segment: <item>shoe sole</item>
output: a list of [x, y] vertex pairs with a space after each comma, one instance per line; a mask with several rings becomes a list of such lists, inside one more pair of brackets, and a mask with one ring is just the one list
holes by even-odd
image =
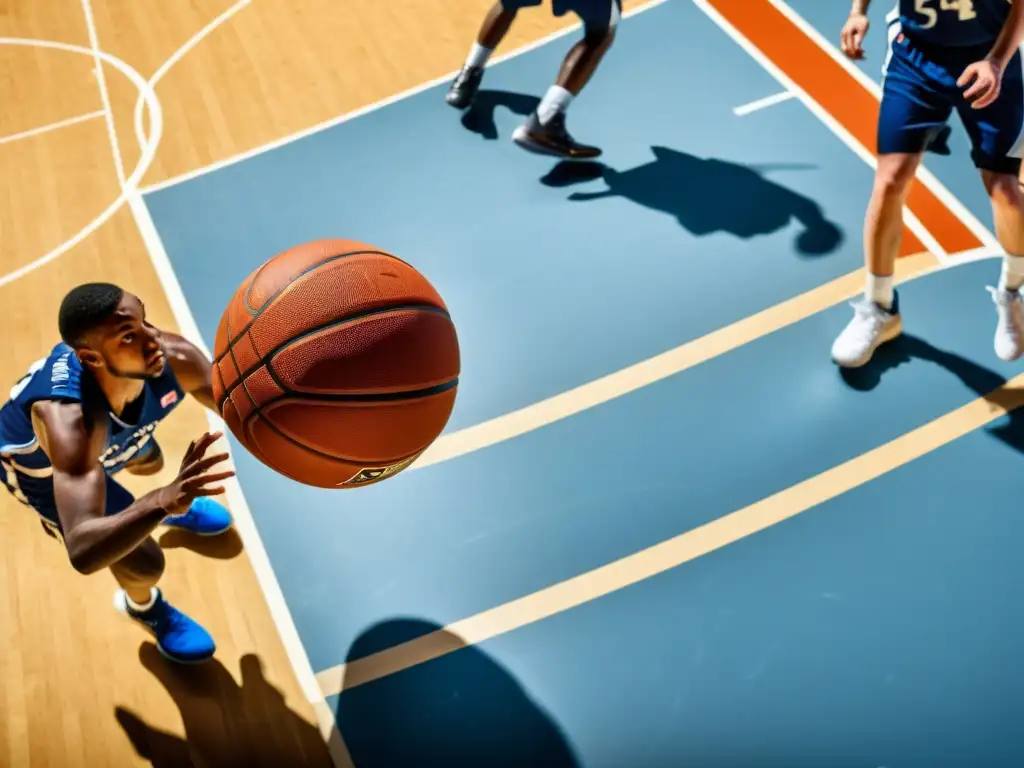
[[521, 127], [516, 129], [512, 136], [512, 141], [523, 149], [535, 154], [550, 157], [555, 157], [563, 160], [584, 161], [593, 160], [601, 156], [600, 150], [595, 154], [584, 156], [568, 154], [554, 150], [532, 141]]
[[233, 521], [223, 528], [213, 531], [203, 532], [195, 531], [183, 526], [164, 523], [164, 527], [173, 530], [180, 530], [202, 537], [211, 537], [223, 534], [233, 527]]
[[832, 360], [838, 366], [845, 369], [856, 369], [864, 366], [871, 360], [875, 352], [880, 346], [897, 338], [902, 332], [902, 322], [901, 318], [897, 316], [897, 321], [882, 333], [872, 346], [859, 358], [853, 361], [839, 361], [833, 355]]
[[157, 640], [151, 628], [131, 615], [127, 610], [126, 595], [122, 589], [115, 592], [113, 603], [115, 610], [135, 626], [140, 627], [154, 637], [154, 643], [161, 656], [173, 663], [188, 666], [195, 666], [208, 662], [214, 657], [215, 653], [208, 657], [194, 660], [186, 660], [174, 657], [167, 653]]

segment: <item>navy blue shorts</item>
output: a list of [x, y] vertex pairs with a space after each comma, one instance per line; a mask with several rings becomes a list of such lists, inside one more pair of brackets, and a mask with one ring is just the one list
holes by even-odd
[[1024, 121], [1024, 75], [1019, 51], [1004, 71], [999, 98], [985, 109], [976, 110], [964, 99], [956, 81], [968, 65], [983, 58], [990, 48], [939, 48], [912, 41], [894, 25], [890, 29], [890, 51], [887, 57], [877, 135], [878, 154], [901, 153], [915, 154], [923, 151], [934, 136], [948, 121], [955, 108], [971, 140], [973, 162], [978, 168], [999, 173], [1018, 174]]
[[[553, 13], [557, 16], [561, 16], [569, 12], [573, 12], [579, 17], [590, 32], [607, 30], [615, 28], [621, 16], [621, 0], [552, 0]], [[544, 0], [501, 0], [501, 4], [504, 9], [510, 11], [516, 11], [522, 8], [540, 6]]]

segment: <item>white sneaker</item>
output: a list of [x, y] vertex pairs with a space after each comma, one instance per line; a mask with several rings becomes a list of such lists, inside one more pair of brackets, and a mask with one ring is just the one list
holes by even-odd
[[898, 296], [894, 295], [892, 310], [886, 310], [878, 304], [865, 298], [850, 304], [854, 309], [854, 317], [835, 340], [832, 347], [832, 359], [837, 365], [847, 368], [858, 368], [869, 362], [875, 351], [880, 345], [899, 336], [902, 330], [902, 323], [898, 308]]
[[997, 309], [997, 325], [994, 337], [994, 347], [996, 355], [1002, 360], [1008, 362], [1018, 359], [1024, 352], [1024, 311], [1021, 294], [1018, 290], [999, 289], [990, 286], [986, 289], [991, 293]]

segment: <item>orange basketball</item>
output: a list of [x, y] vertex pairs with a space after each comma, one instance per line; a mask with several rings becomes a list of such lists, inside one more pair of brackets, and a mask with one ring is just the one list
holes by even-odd
[[243, 282], [226, 308], [216, 336], [213, 372], [213, 391], [219, 411], [235, 437], [263, 463], [286, 476], [309, 486], [347, 488], [375, 483], [406, 469], [442, 432], [454, 407], [460, 370], [460, 355], [456, 330], [440, 295], [422, 274], [396, 257], [366, 244], [344, 240], [323, 240], [294, 247], [270, 259]]

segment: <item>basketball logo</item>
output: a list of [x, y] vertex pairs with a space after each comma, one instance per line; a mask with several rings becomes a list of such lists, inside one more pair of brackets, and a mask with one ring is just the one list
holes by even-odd
[[384, 467], [363, 468], [358, 473], [348, 480], [338, 485], [356, 485], [365, 484], [378, 481], [395, 474], [401, 471], [410, 465], [418, 458], [420, 454], [417, 455], [392, 465]]

